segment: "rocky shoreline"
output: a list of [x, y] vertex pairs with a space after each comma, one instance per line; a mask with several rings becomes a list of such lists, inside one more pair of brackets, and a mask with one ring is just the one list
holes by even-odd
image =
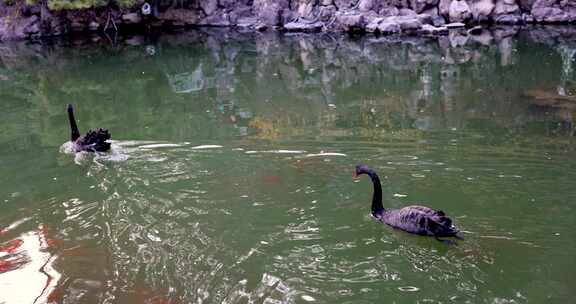
[[239, 0], [207, 0], [166, 2], [158, 0], [140, 1], [128, 8], [113, 6], [76, 10], [50, 10], [44, 0], [32, 6], [18, 0], [14, 2], [0, 1], [0, 40], [7, 40], [62, 35], [77, 32], [112, 32], [136, 30], [148, 30], [155, 28], [191, 27], [202, 26], [231, 27], [256, 31], [277, 30], [303, 32], [371, 32], [383, 35], [394, 34], [445, 34], [453, 27], [473, 27], [480, 24], [576, 24], [576, 1], [570, 0]]

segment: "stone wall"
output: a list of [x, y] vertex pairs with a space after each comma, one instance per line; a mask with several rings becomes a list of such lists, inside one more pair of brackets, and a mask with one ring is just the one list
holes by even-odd
[[576, 23], [576, 0], [570, 0], [238, 0], [187, 0], [173, 2], [181, 4], [161, 5], [161, 0], [148, 0], [152, 6], [152, 13], [147, 15], [143, 9], [145, 2], [141, 0], [132, 8], [103, 8], [84, 10], [51, 11], [44, 5], [30, 6], [18, 1], [14, 4], [8, 6], [5, 1], [0, 0], [0, 40], [56, 35], [74, 32], [85, 32], [120, 31], [130, 28], [149, 29], [155, 27], [202, 26], [229, 26], [261, 31], [273, 29], [292, 31], [326, 31], [373, 32], [381, 34], [415, 33], [428, 34], [446, 34], [449, 28], [466, 26], [470, 27], [483, 23], [514, 24], [547, 23]]

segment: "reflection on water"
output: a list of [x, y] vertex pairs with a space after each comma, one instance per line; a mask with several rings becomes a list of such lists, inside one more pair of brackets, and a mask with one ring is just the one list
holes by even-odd
[[[3, 291], [2, 301], [8, 303], [33, 303], [37, 302], [42, 303], [51, 301], [61, 276], [54, 268], [54, 263], [57, 257], [48, 251], [53, 242], [47, 235], [47, 230], [42, 225], [35, 230], [24, 233], [10, 240], [0, 243], [0, 285]], [[30, 219], [26, 218], [10, 225], [5, 229], [1, 231], [2, 237], [11, 234], [11, 230], [22, 224], [26, 223]]]
[[[484, 303], [565, 302], [573, 297], [570, 268], [576, 247], [570, 231], [574, 207], [576, 87], [574, 31], [559, 28], [518, 31], [514, 28], [496, 28], [471, 37], [457, 31], [441, 38], [392, 38], [316, 35], [245, 34], [228, 31], [196, 32], [110, 45], [103, 41], [49, 41], [0, 45], [0, 52], [0, 226], [0, 289], [0, 303], [292, 303], [457, 302]], [[406, 234], [374, 222], [369, 215], [371, 184], [365, 180], [353, 182], [350, 175], [356, 163], [370, 163], [383, 177], [385, 206], [397, 208], [418, 201], [448, 212], [464, 232], [459, 246], [446, 246], [432, 239]], [[114, 140], [110, 154], [66, 153], [68, 135], [65, 105], [71, 101], [78, 106], [80, 131], [100, 126], [109, 128]]]

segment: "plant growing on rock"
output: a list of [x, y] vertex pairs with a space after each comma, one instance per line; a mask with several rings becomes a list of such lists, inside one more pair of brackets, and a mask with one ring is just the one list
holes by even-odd
[[[139, 0], [46, 0], [47, 7], [51, 10], [63, 10], [82, 9], [86, 9], [102, 7], [109, 6], [130, 7], [136, 5]], [[39, 0], [0, 0], [4, 5], [10, 6], [21, 3], [30, 6], [41, 4], [45, 1]]]

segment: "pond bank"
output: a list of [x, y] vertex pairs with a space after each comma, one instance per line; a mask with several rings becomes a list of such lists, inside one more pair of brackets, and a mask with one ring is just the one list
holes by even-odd
[[139, 0], [129, 7], [105, 6], [82, 9], [50, 9], [50, 0], [41, 1], [33, 5], [18, 1], [0, 1], [0, 40], [7, 40], [61, 35], [76, 32], [127, 32], [147, 30], [151, 28], [167, 28], [201, 26], [236, 27], [246, 30], [263, 31], [273, 29], [304, 32], [373, 32], [381, 34], [446, 34], [451, 27], [471, 27], [480, 23], [493, 24], [567, 24], [576, 22], [576, 5], [573, 1], [533, 0], [396, 0], [388, 1], [366, 0], [251, 0], [234, 1], [226, 0], [166, 1], [155, 0], [147, 2]]

